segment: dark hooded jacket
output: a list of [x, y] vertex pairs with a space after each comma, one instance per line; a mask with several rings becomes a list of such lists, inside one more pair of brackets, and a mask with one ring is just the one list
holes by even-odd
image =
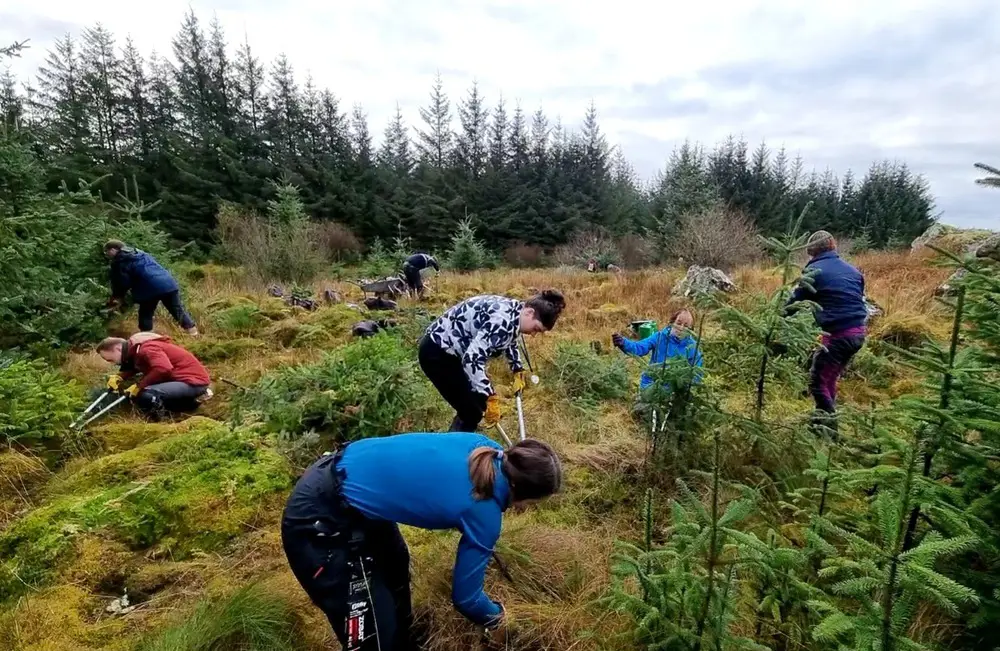
[[113, 296], [120, 299], [131, 289], [133, 299], [137, 302], [147, 301], [178, 290], [178, 284], [168, 271], [163, 267], [149, 254], [138, 249], [124, 248], [111, 260], [110, 278]]

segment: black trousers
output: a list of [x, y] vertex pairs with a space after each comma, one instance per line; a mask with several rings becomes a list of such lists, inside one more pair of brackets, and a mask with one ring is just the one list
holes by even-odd
[[[368, 599], [372, 615], [366, 622], [367, 635], [360, 648], [367, 651], [410, 651], [417, 648], [411, 636], [412, 608], [409, 579], [409, 555], [407, 546], [395, 523], [368, 519], [346, 504], [340, 494], [340, 480], [334, 468], [339, 455], [327, 455], [308, 468], [289, 498], [284, 514], [281, 531], [283, 547], [293, 573], [314, 604], [323, 611], [342, 646], [346, 649], [348, 642], [348, 617], [351, 610], [350, 581], [353, 563], [363, 562], [371, 575], [366, 588], [360, 588]], [[364, 540], [352, 543], [351, 538], [360, 533]], [[369, 627], [377, 629], [376, 638]]]
[[424, 290], [424, 286], [422, 282], [421, 271], [409, 263], [405, 263], [403, 266], [403, 274], [407, 283], [411, 288], [419, 293]]
[[187, 330], [195, 326], [194, 321], [184, 308], [179, 291], [174, 291], [146, 300], [138, 302], [138, 322], [140, 331], [153, 331], [153, 318], [158, 304], [162, 303], [177, 323]]
[[421, 369], [445, 400], [457, 412], [449, 428], [449, 432], [475, 432], [484, 415], [486, 404], [486, 396], [475, 392], [466, 374], [460, 358], [444, 350], [425, 335], [419, 345], [418, 358]]
[[197, 399], [207, 391], [209, 385], [191, 385], [183, 382], [169, 381], [148, 386], [136, 396], [135, 402], [143, 411], [151, 412], [161, 409], [173, 412], [180, 412], [193, 410], [198, 406]]

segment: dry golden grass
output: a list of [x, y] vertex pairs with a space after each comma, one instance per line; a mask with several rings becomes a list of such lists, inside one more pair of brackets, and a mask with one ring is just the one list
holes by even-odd
[[[498, 552], [511, 569], [513, 584], [491, 565], [486, 590], [504, 603], [511, 617], [511, 648], [568, 650], [627, 648], [609, 638], [628, 624], [593, 605], [609, 584], [608, 555], [614, 538], [635, 539], [638, 534], [638, 486], [646, 443], [626, 404], [607, 404], [595, 411], [583, 411], [569, 403], [543, 371], [542, 383], [524, 394], [528, 433], [553, 443], [566, 465], [566, 491], [531, 513], [508, 515]], [[80, 563], [66, 583], [23, 599], [12, 612], [0, 617], [0, 648], [37, 649], [127, 649], [141, 634], [165, 625], [208, 592], [231, 589], [257, 578], [288, 598], [302, 615], [303, 649], [337, 649], [324, 616], [312, 606], [288, 570], [277, 534], [282, 495], [265, 502], [244, 535], [223, 553], [177, 561], [136, 552], [118, 560], [130, 570], [124, 582], [147, 597], [137, 611], [121, 619], [103, 617], [94, 575], [85, 571], [104, 548], [111, 557], [122, 552], [92, 541], [81, 552]], [[589, 274], [568, 268], [439, 275], [428, 279], [429, 291], [421, 305], [403, 299], [403, 308], [419, 307], [435, 315], [461, 299], [484, 292], [526, 298], [543, 288], [557, 288], [565, 294], [568, 306], [555, 331], [529, 339], [528, 346], [536, 369], [550, 363], [559, 340], [600, 341], [609, 353], [611, 332], [626, 330], [633, 319], [654, 319], [662, 325], [685, 302], [669, 295], [683, 269], [656, 269], [624, 274]], [[211, 315], [236, 301], [254, 303], [273, 320], [255, 338], [259, 343], [225, 354], [210, 364], [218, 396], [203, 409], [202, 415], [223, 420], [234, 388], [217, 380], [224, 377], [246, 386], [271, 369], [312, 360], [350, 338], [340, 307], [323, 307], [315, 313], [283, 309], [260, 284], [247, 283], [236, 270], [206, 265], [203, 279], [192, 283], [184, 296], [203, 333], [196, 341], [183, 334], [162, 310], [157, 315], [156, 330], [199, 348], [230, 343], [233, 336], [214, 327]], [[895, 338], [913, 332], [942, 337], [949, 325], [934, 306], [933, 291], [949, 272], [929, 266], [924, 255], [866, 254], [855, 260], [866, 274], [869, 293], [887, 312], [873, 327], [873, 337]], [[403, 528], [411, 549], [414, 598], [418, 628], [426, 633], [426, 648], [435, 651], [481, 647], [477, 631], [456, 613], [450, 603], [450, 580], [457, 534]], [[199, 421], [178, 424], [145, 424], [124, 411], [89, 432], [97, 452], [71, 463], [64, 476], [114, 462], [113, 457], [148, 443], [181, 435]], [[731, 299], [737, 305], [778, 286], [780, 275], [766, 267], [745, 267], [730, 274], [740, 289]], [[69, 356], [63, 371], [83, 383], [100, 384], [111, 369], [90, 353]], [[878, 393], [860, 383], [844, 382], [843, 400], [863, 405], [912, 388], [912, 380], [901, 376], [887, 392]], [[327, 330], [320, 346], [284, 347], [278, 341], [279, 329], [313, 325]], [[799, 396], [775, 395], [768, 409], [791, 419], [806, 414], [812, 402]], [[350, 283], [318, 280], [314, 290], [336, 289], [346, 301], [360, 303], [361, 291]], [[742, 411], [750, 409], [750, 396], [729, 393], [726, 406]], [[133, 311], [115, 329], [127, 335], [135, 330]], [[509, 376], [501, 361], [490, 372], [501, 385]], [[25, 499], [44, 494], [44, 476], [40, 486], [24, 490]], [[735, 473], [745, 450], [732, 450]], [[512, 413], [503, 421], [509, 432], [517, 429]], [[704, 334], [713, 337], [718, 327], [709, 320]], [[630, 366], [637, 377], [642, 362]]]

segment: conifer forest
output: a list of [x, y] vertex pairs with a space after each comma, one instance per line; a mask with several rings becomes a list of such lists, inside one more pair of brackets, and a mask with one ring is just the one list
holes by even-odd
[[[454, 413], [420, 370], [418, 344], [431, 323], [451, 306], [482, 293], [526, 300], [545, 288], [558, 288], [567, 304], [555, 327], [523, 343], [539, 382], [522, 388], [527, 434], [551, 444], [564, 468], [560, 492], [525, 511], [508, 512], [485, 579], [485, 592], [505, 608], [501, 634], [484, 631], [456, 612], [451, 593], [458, 532], [400, 526], [409, 554], [416, 643], [425, 650], [684, 651], [989, 651], [1000, 641], [1000, 235], [941, 224], [928, 181], [901, 161], [876, 160], [865, 170], [821, 170], [781, 147], [733, 135], [717, 144], [686, 141], [663, 154], [664, 167], [644, 180], [601, 128], [600, 106], [590, 103], [569, 117], [431, 77], [418, 122], [407, 122], [400, 106], [388, 124], [370, 124], [364, 105], [349, 105], [295, 70], [309, 62], [261, 59], [251, 43], [190, 10], [177, 27], [170, 52], [155, 52], [98, 24], [58, 39], [33, 77], [17, 78], [1, 65], [28, 45], [0, 42], [0, 648], [22, 651], [306, 651], [340, 648], [329, 623], [289, 570], [278, 526], [287, 497], [305, 468], [343, 442], [415, 432], [442, 432]], [[110, 301], [108, 241], [147, 252], [173, 276], [198, 332], [155, 311], [155, 331], [189, 351], [211, 372], [213, 395], [192, 413], [153, 419], [127, 400], [83, 427], [81, 414], [100, 397], [116, 369], [95, 350], [103, 338], [135, 335], [139, 300]], [[806, 251], [816, 230], [832, 232], [840, 255], [864, 275], [867, 338], [840, 378], [835, 414], [815, 410], [809, 371], [822, 336], [816, 303], [792, 294], [817, 282]], [[616, 349], [619, 334], [636, 340], [644, 321], [664, 329], [680, 309], [690, 310], [699, 367], [680, 357], [654, 365]], [[435, 255], [441, 270], [425, 272], [426, 292], [373, 303], [366, 286], [397, 274], [416, 251]], [[511, 371], [501, 357], [486, 366], [499, 394], [505, 432], [519, 431]], [[968, 163], [982, 178], [967, 189], [1000, 200], [998, 160]], [[653, 380], [637, 400], [642, 373]], [[495, 428], [479, 431], [503, 444]]]

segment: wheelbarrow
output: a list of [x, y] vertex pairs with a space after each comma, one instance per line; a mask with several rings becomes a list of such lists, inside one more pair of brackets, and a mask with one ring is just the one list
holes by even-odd
[[389, 277], [379, 280], [363, 280], [351, 282], [360, 288], [367, 298], [368, 293], [372, 294], [377, 298], [385, 298], [394, 299], [409, 292], [409, 287], [406, 282], [402, 277], [397, 276], [393, 277]]

